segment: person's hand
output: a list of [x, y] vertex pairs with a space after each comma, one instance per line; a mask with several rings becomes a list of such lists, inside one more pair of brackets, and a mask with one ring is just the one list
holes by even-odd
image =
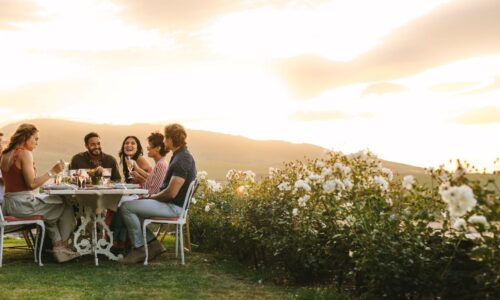
[[138, 199], [137, 200], [149, 199], [151, 196], [151, 194], [140, 194], [142, 195], [138, 195]]
[[58, 161], [54, 166], [53, 166], [51, 170], [53, 174], [58, 174], [64, 170], [65, 164], [63, 160]]
[[130, 172], [130, 175], [135, 178], [138, 178], [139, 177], [139, 173], [136, 171], [134, 170]]

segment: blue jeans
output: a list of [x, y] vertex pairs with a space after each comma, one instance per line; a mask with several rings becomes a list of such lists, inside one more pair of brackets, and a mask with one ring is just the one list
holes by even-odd
[[[144, 245], [142, 230], [142, 220], [146, 218], [155, 217], [179, 217], [182, 211], [182, 208], [172, 203], [165, 203], [150, 199], [145, 199], [141, 200], [135, 200], [126, 202], [121, 205], [119, 211], [122, 217], [122, 219], [128, 231], [129, 237], [134, 248], [138, 248]], [[152, 241], [155, 237], [151, 231], [147, 229], [146, 237], [148, 242]]]

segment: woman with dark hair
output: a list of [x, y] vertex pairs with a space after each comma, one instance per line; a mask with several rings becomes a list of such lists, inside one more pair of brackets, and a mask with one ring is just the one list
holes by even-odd
[[[155, 161], [155, 165], [152, 172], [146, 172], [143, 168], [138, 165], [138, 161], [133, 160], [133, 170], [130, 174], [134, 177], [134, 182], [140, 183], [144, 189], [148, 189], [150, 195], [151, 194], [158, 193], [163, 183], [168, 167], [165, 157], [168, 152], [164, 143], [164, 136], [158, 132], [153, 132], [148, 137], [147, 155]], [[111, 251], [116, 254], [120, 254], [124, 252], [126, 237], [127, 239], [126, 229], [121, 219], [118, 218], [119, 214], [115, 214], [113, 218], [112, 225], [114, 232], [118, 232], [120, 233], [113, 236], [115, 241]], [[131, 201], [140, 199], [137, 195], [131, 195], [129, 196], [124, 196], [119, 205], [127, 201]]]
[[32, 152], [38, 145], [39, 134], [37, 128], [31, 124], [21, 124], [11, 138], [8, 146], [2, 153], [0, 164], [5, 185], [4, 208], [7, 214], [17, 217], [28, 217], [41, 214], [46, 225], [48, 234], [52, 241], [54, 258], [59, 262], [64, 262], [76, 258], [79, 254], [69, 249], [68, 242], [76, 224], [72, 206], [64, 201], [64, 199], [56, 195], [39, 194], [36, 190], [46, 182], [64, 169], [64, 164], [62, 160], [57, 163], [48, 171], [38, 177]]
[[161, 133], [157, 132], [152, 132], [148, 137], [147, 155], [155, 161], [155, 165], [153, 171], [150, 173], [145, 172], [142, 168], [134, 166], [134, 171], [131, 172], [132, 176], [137, 179], [138, 182], [142, 184], [143, 188], [148, 189], [149, 194], [154, 194], [159, 192], [168, 168], [168, 164], [166, 161], [165, 157], [168, 152], [164, 143], [164, 137]]
[[152, 170], [152, 168], [147, 160], [143, 157], [143, 149], [141, 144], [139, 140], [136, 136], [127, 136], [123, 141], [121, 149], [119, 153], [120, 161], [122, 165], [123, 171], [124, 176], [127, 183], [139, 183], [138, 179], [132, 177], [127, 166], [128, 166], [127, 160], [131, 160], [131, 162], [134, 166], [135, 169], [137, 166], [143, 171], [150, 173]]
[[[148, 174], [152, 172], [152, 168], [149, 163], [143, 155], [143, 149], [139, 139], [135, 136], [127, 136], [123, 141], [119, 155], [122, 168], [126, 183], [137, 183], [143, 185], [143, 178], [136, 175], [144, 173]], [[114, 213], [108, 209], [106, 216], [107, 225], [108, 224], [113, 232], [114, 243], [111, 251], [115, 254], [119, 254], [123, 252], [127, 235], [126, 229], [121, 219], [120, 214]], [[133, 167], [131, 173], [129, 170], [129, 166]], [[127, 196], [123, 198], [130, 200]]]

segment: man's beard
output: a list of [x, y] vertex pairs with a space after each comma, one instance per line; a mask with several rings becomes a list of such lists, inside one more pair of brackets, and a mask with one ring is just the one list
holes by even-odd
[[102, 152], [101, 149], [95, 149], [90, 152], [93, 156], [97, 156], [101, 155]]

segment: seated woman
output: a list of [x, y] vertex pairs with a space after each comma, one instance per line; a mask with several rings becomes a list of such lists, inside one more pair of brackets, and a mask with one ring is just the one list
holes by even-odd
[[143, 188], [148, 189], [149, 194], [154, 194], [159, 192], [161, 187], [168, 168], [168, 164], [165, 157], [168, 152], [164, 143], [164, 137], [161, 133], [157, 132], [153, 132], [148, 136], [148, 140], [147, 155], [155, 161], [155, 165], [153, 171], [150, 173], [147, 172], [137, 164], [135, 164], [131, 175], [141, 184]]
[[123, 141], [121, 149], [119, 153], [120, 161], [122, 165], [123, 171], [124, 176], [127, 183], [140, 183], [140, 178], [136, 178], [132, 176], [129, 171], [128, 166], [127, 160], [130, 159], [134, 167], [134, 170], [139, 170], [148, 173], [152, 172], [152, 168], [148, 161], [144, 158], [143, 153], [143, 149], [141, 144], [138, 138], [134, 136], [127, 136]]
[[27, 217], [35, 215], [42, 215], [48, 234], [52, 241], [54, 258], [59, 262], [64, 262], [76, 258], [79, 254], [69, 249], [68, 240], [74, 229], [76, 224], [72, 206], [64, 201], [64, 199], [56, 195], [38, 194], [36, 189], [64, 169], [64, 161], [59, 161], [48, 171], [37, 177], [37, 171], [35, 167], [32, 151], [37, 147], [39, 137], [38, 130], [33, 124], [22, 124], [17, 129], [12, 137], [8, 146], [2, 153], [0, 164], [5, 186], [4, 209], [10, 215], [17, 217]]
[[[141, 182], [143, 178], [138, 176], [134, 177], [129, 170], [129, 165], [133, 166], [133, 170], [142, 171], [142, 173], [149, 174], [152, 170], [152, 168], [148, 161], [143, 157], [143, 149], [139, 139], [135, 136], [127, 136], [123, 141], [119, 155], [122, 168], [126, 183], [137, 183], [142, 185]], [[127, 234], [125, 227], [124, 227], [119, 214], [114, 214], [113, 212], [108, 210], [106, 218], [111, 230], [113, 231], [114, 245], [111, 251], [115, 254], [121, 253], [125, 245]]]

